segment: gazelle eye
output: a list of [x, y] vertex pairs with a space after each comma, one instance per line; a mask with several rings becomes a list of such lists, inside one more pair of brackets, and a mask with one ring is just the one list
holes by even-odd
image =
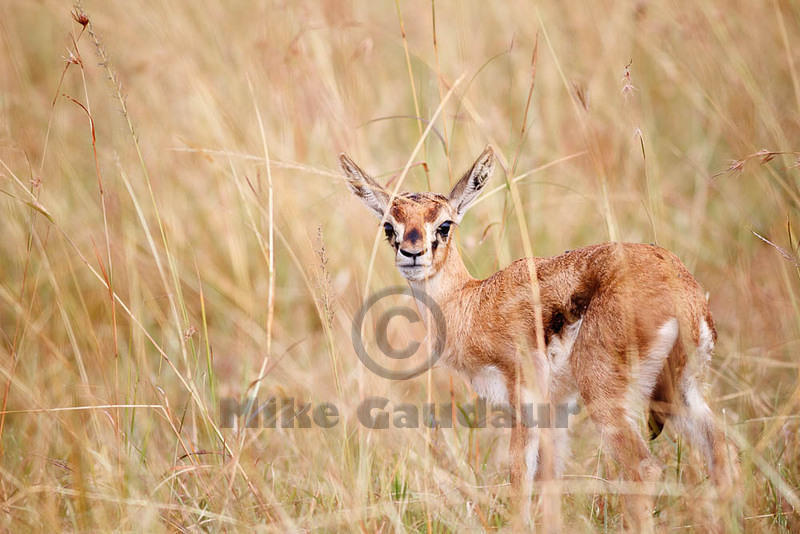
[[451, 221], [446, 221], [440, 225], [437, 230], [437, 233], [443, 238], [447, 238], [451, 228], [451, 225], [454, 223]]
[[386, 222], [385, 224], [384, 222], [384, 231], [387, 239], [391, 241], [395, 234], [394, 228], [393, 227], [390, 223]]

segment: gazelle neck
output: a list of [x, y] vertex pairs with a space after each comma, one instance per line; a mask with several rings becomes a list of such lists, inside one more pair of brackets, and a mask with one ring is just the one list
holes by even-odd
[[424, 280], [410, 282], [413, 291], [418, 292], [424, 292], [436, 301], [440, 305], [451, 298], [454, 294], [458, 294], [465, 284], [474, 280], [467, 270], [460, 255], [455, 243], [449, 244], [450, 248], [442, 266], [434, 275]]

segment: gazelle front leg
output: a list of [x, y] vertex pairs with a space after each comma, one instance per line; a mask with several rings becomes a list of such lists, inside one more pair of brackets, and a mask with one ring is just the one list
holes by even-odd
[[526, 415], [522, 411], [532, 409], [522, 405], [525, 396], [516, 376], [507, 376], [506, 387], [508, 394], [508, 400], [512, 415], [512, 426], [509, 447], [510, 473], [510, 480], [512, 492], [512, 501], [515, 530], [525, 527], [530, 521], [530, 508], [532, 489], [532, 484], [538, 465], [538, 432], [526, 425]]
[[531, 483], [538, 466], [538, 435], [533, 429], [526, 427], [520, 403], [526, 401], [520, 372], [493, 364], [484, 366], [472, 376], [471, 385], [476, 394], [490, 403], [508, 406], [512, 421], [511, 436], [509, 446], [510, 478], [514, 507], [518, 512], [515, 517], [528, 517]]
[[[552, 428], [538, 428], [538, 426], [549, 426], [549, 418], [539, 407], [549, 410], [549, 404], [534, 403], [535, 397], [527, 390], [521, 387], [514, 389], [509, 384], [509, 398], [514, 416], [510, 446], [511, 478], [513, 501], [515, 509], [514, 520], [515, 526], [523, 528], [532, 521], [530, 511], [534, 478], [538, 478], [545, 481], [553, 480], [559, 476], [557, 465], [560, 451], [556, 449], [565, 445], [561, 437], [566, 437], [566, 433], [554, 433]], [[545, 532], [560, 532], [560, 498], [557, 493], [545, 492], [542, 502]]]
[[[532, 520], [530, 512], [534, 479], [549, 481], [555, 479], [558, 475], [556, 465], [555, 436], [548, 427], [550, 419], [548, 414], [550, 405], [526, 388], [521, 368], [517, 367], [517, 375], [510, 377], [508, 388], [510, 392], [509, 399], [515, 417], [510, 446], [512, 490], [516, 506], [515, 523], [520, 526], [527, 526]], [[547, 493], [543, 495], [542, 508], [545, 532], [560, 532], [560, 499], [558, 494]]]
[[539, 433], [538, 429], [526, 427], [525, 417], [515, 417], [511, 432], [511, 436], [509, 452], [511, 471], [510, 481], [513, 489], [518, 490], [523, 489], [523, 484], [532, 482], [536, 476], [539, 465]]

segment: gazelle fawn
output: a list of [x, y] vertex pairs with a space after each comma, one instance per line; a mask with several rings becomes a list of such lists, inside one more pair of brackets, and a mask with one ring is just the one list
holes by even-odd
[[[441, 361], [467, 377], [476, 393], [489, 401], [517, 406], [530, 401], [537, 376], [521, 376], [526, 366], [545, 377], [546, 402], [556, 405], [580, 397], [627, 482], [654, 483], [661, 477], [661, 464], [652, 455], [636, 421], [644, 413], [648, 414], [651, 438], [656, 437], [667, 422], [703, 453], [712, 480], [720, 491], [727, 494], [737, 471], [735, 455], [727, 450], [724, 434], [716, 422], [704, 397], [702, 374], [710, 359], [716, 339], [715, 326], [701, 287], [677, 257], [659, 246], [627, 243], [604, 243], [567, 252], [555, 257], [518, 260], [483, 281], [469, 275], [453, 241], [454, 230], [483, 190], [494, 168], [494, 153], [488, 146], [447, 196], [428, 192], [390, 194], [344, 154], [339, 159], [350, 189], [381, 219], [399, 271], [416, 291], [425, 291], [445, 314], [447, 338]], [[539, 431], [517, 423], [513, 425], [510, 443], [511, 483], [516, 488], [534, 477], [540, 464]], [[651, 528], [653, 497], [633, 494], [625, 499], [625, 522], [636, 531]], [[563, 466], [567, 434], [553, 432], [552, 476], [559, 476]], [[538, 282], [538, 293], [531, 288], [534, 271]], [[537, 319], [537, 301], [541, 319]]]

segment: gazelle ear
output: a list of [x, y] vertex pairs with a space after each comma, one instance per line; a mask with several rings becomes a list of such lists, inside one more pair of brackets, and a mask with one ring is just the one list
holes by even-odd
[[341, 167], [346, 176], [348, 188], [352, 191], [354, 195], [361, 199], [379, 218], [383, 218], [388, 205], [389, 195], [384, 188], [368, 175], [345, 154], [343, 152], [339, 157]]
[[492, 173], [494, 166], [494, 156], [492, 146], [487, 146], [475, 162], [471, 168], [459, 181], [453, 188], [449, 195], [448, 201], [455, 212], [457, 218], [456, 222], [460, 222], [464, 214], [473, 203], [477, 199]]

